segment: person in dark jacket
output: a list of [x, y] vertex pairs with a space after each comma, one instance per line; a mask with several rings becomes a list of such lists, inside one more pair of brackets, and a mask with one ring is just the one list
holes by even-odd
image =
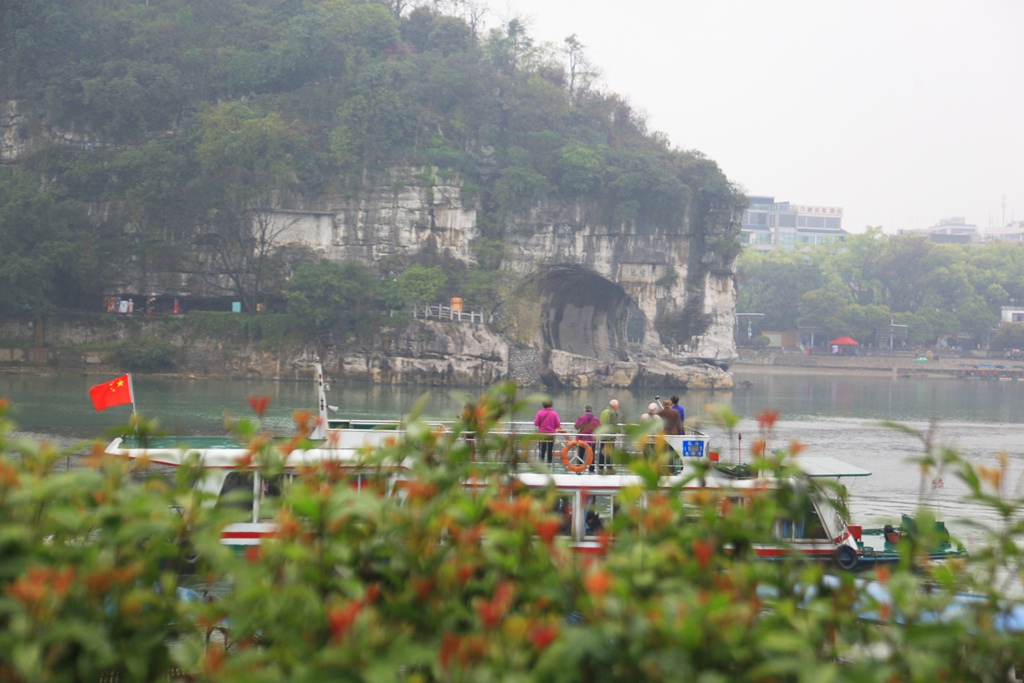
[[662, 406], [662, 410], [657, 413], [662, 419], [664, 433], [668, 435], [679, 435], [683, 433], [683, 423], [679, 413], [673, 409], [671, 400], [664, 400]]
[[[593, 452], [594, 438], [594, 432], [601, 426], [601, 422], [593, 413], [593, 409], [591, 405], [587, 404], [584, 409], [584, 413], [580, 415], [574, 425], [578, 433], [576, 440], [588, 445]], [[578, 446], [580, 459], [586, 461], [586, 446]], [[588, 471], [594, 472], [594, 463], [592, 458]]]
[[676, 394], [670, 397], [673, 410], [675, 410], [679, 415], [683, 426], [679, 434], [685, 434], [685, 412], [683, 407], [679, 403], [679, 398]]

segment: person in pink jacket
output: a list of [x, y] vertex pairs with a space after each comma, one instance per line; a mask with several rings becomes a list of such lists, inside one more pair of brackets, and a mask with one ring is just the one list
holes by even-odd
[[542, 408], [536, 415], [534, 423], [542, 437], [540, 440], [540, 457], [541, 461], [551, 465], [553, 458], [554, 438], [554, 434], [561, 430], [561, 423], [558, 414], [553, 409], [553, 404], [551, 400], [547, 400], [542, 403]]

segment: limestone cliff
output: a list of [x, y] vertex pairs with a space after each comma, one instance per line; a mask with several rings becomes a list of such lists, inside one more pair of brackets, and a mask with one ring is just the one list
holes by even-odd
[[[417, 375], [423, 380], [444, 382], [512, 375], [509, 346], [516, 346], [518, 359], [535, 356], [536, 377], [547, 384], [628, 386], [649, 383], [731, 387], [727, 367], [734, 357], [735, 296], [731, 259], [723, 264], [705, 250], [706, 234], [695, 235], [690, 215], [677, 227], [639, 228], [631, 224], [605, 225], [587, 204], [546, 202], [517, 217], [505, 232], [509, 252], [501, 268], [507, 273], [504, 303], [489, 321], [491, 331], [468, 331], [464, 323], [438, 323], [453, 330], [443, 335], [433, 328], [414, 333], [427, 336], [433, 343], [394, 342], [370, 353], [337, 349], [344, 372], [385, 381]], [[458, 179], [440, 180], [422, 169], [393, 169], [390, 177], [354, 198], [333, 197], [280, 217], [288, 223], [280, 239], [291, 246], [311, 249], [335, 261], [356, 260], [379, 268], [409, 265], [425, 252], [472, 264], [471, 242], [481, 235], [474, 203], [464, 203]], [[705, 232], [729, 233], [731, 216], [721, 225], [705, 226]], [[482, 334], [493, 349], [490, 358], [477, 347]], [[438, 343], [442, 336], [460, 342]]]
[[[670, 225], [643, 225], [625, 220], [612, 223], [591, 201], [546, 200], [516, 215], [505, 216], [504, 302], [481, 323], [407, 321], [389, 328], [372, 344], [354, 348], [345, 343], [319, 350], [326, 359], [333, 359], [340, 374], [383, 382], [408, 381], [454, 384], [485, 384], [507, 377], [556, 385], [630, 386], [650, 383], [724, 387], [732, 386], [728, 366], [736, 356], [733, 334], [735, 325], [734, 252], [721, 246], [734, 242], [738, 217], [734, 206], [714, 207], [714, 199], [691, 187], [686, 212]], [[422, 260], [426, 255], [475, 266], [472, 242], [482, 234], [478, 199], [464, 195], [462, 179], [427, 168], [397, 167], [354, 192], [328, 192], [318, 197], [293, 197], [274, 216], [277, 249], [290, 264], [315, 254], [334, 261], [358, 260], [383, 276]], [[111, 286], [144, 296], [210, 297], [218, 273], [203, 272], [201, 248], [184, 244], [180, 253], [161, 253], [157, 259], [141, 257], [117, 269], [123, 280]], [[14, 103], [7, 103], [0, 119], [0, 151], [4, 160], [16, 160], [32, 143], [19, 132], [19, 115]]]

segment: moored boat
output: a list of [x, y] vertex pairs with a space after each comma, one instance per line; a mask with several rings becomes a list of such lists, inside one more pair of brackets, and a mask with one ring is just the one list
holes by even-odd
[[[213, 500], [244, 498], [245, 518], [225, 527], [220, 538], [225, 545], [254, 546], [277, 532], [274, 516], [278, 508], [275, 500], [303, 468], [328, 465], [356, 490], [372, 485], [381, 492], [381, 464], [369, 456], [431, 430], [447, 436], [449, 446], [462, 438], [455, 425], [438, 422], [408, 425], [395, 421], [328, 420], [322, 369], [316, 364], [319, 421], [306, 440], [293, 443], [283, 455], [283, 472], [266, 479], [253, 461], [251, 448], [224, 438], [114, 439], [106, 449], [107, 454], [173, 467], [195, 462], [205, 469], [195, 485]], [[702, 476], [694, 477], [684, 463], [708, 459], [708, 436], [695, 432], [684, 436], [664, 436], [664, 446], [676, 455], [654, 489], [648, 487], [638, 503], [644, 505], [649, 494], [679, 495], [687, 502], [700, 490], [742, 504], [765, 490], [782, 487], [810, 487], [805, 506], [799, 513], [772, 521], [772, 537], [755, 544], [753, 551], [758, 558], [775, 561], [795, 557], [831, 562], [845, 570], [864, 569], [900, 560], [900, 545], [910, 533], [913, 520], [905, 517], [899, 528], [864, 529], [849, 522], [816, 480], [869, 476], [868, 471], [833, 458], [801, 456], [792, 460], [799, 472], [777, 477], [752, 474], [740, 468], [715, 463], [699, 468]], [[602, 465], [574, 462], [567, 456], [577, 450], [566, 434], [561, 448], [564, 462], [540, 463], [530, 455], [514, 464], [498, 461], [525, 491], [554, 500], [564, 521], [557, 533], [575, 552], [600, 555], [610, 544], [606, 531], [623, 508], [624, 492], [645, 488], [645, 479], [620, 464]], [[514, 444], [513, 451], [531, 454], [537, 438], [531, 423], [506, 423], [487, 435]], [[385, 494], [400, 495], [414, 464], [401, 460], [387, 463]], [[606, 435], [606, 447], [631, 459], [647, 457], [622, 435]], [[964, 556], [962, 548], [952, 546], [947, 534], [939, 545], [924, 552], [932, 561]]]

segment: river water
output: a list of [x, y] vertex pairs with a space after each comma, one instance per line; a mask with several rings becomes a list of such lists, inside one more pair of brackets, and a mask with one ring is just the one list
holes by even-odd
[[[1024, 382], [892, 377], [886, 375], [805, 373], [734, 367], [736, 381], [750, 386], [732, 391], [691, 391], [681, 396], [689, 420], [700, 416], [707, 405], [728, 405], [741, 419], [731, 435], [710, 423], [700, 427], [712, 436], [712, 450], [720, 450], [723, 460], [749, 459], [748, 447], [759, 433], [755, 416], [768, 408], [780, 414], [768, 442], [769, 448], [784, 448], [794, 439], [805, 445], [807, 454], [833, 456], [872, 471], [872, 477], [843, 480], [850, 490], [853, 518], [866, 526], [890, 521], [922, 504], [935, 508], [953, 532], [961, 536], [969, 548], [981, 543], [981, 533], [961, 524], [966, 518], [996, 524], [988, 510], [963, 498], [968, 490], [952, 471], [923, 474], [913, 458], [924, 453], [921, 441], [880, 424], [889, 419], [925, 433], [934, 424], [934, 443], [955, 448], [975, 464], [995, 466], [999, 452], [1009, 459], [1008, 489], [1019, 496], [1024, 465]], [[274, 431], [288, 433], [293, 412], [315, 405], [313, 381], [175, 379], [141, 377], [133, 378], [137, 409], [147, 417], [155, 417], [173, 434], [223, 434], [224, 414], [249, 415], [248, 396], [270, 396], [265, 422]], [[23, 432], [55, 438], [65, 444], [78, 439], [99, 438], [107, 428], [126, 422], [131, 408], [123, 405], [96, 414], [89, 399], [88, 388], [108, 378], [73, 374], [0, 374], [0, 395], [13, 400], [13, 418]], [[337, 417], [399, 419], [426, 393], [425, 417], [451, 420], [467, 398], [479, 397], [480, 391], [347, 383], [329, 387], [328, 403], [338, 407]], [[599, 412], [611, 397], [619, 399], [626, 419], [636, 419], [654, 397], [652, 393], [602, 389], [555, 392], [551, 395], [564, 422], [573, 422], [588, 402]], [[532, 399], [520, 419], [529, 420], [539, 405]]]

